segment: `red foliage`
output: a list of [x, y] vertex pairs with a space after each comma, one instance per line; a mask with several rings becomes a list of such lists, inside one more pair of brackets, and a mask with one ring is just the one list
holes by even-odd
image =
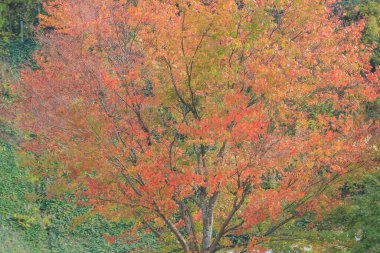
[[[35, 55], [40, 69], [35, 71], [25, 70], [18, 88], [23, 95], [19, 124], [22, 129], [36, 133], [37, 137], [27, 145], [40, 155], [59, 162], [59, 183], [76, 190], [98, 211], [110, 216], [140, 217], [153, 222], [159, 231], [166, 225], [185, 251], [215, 251], [224, 236], [230, 233], [249, 233], [254, 226], [270, 218], [271, 225], [261, 236], [268, 236], [293, 217], [317, 209], [320, 201], [333, 198], [322, 193], [341, 176], [349, 171], [351, 165], [361, 161], [377, 123], [365, 121], [364, 103], [378, 98], [378, 73], [369, 73], [368, 54], [359, 47], [359, 37], [363, 25], [345, 27], [331, 14], [330, 1], [187, 1], [146, 1], [54, 0], [44, 7], [49, 15], [42, 17], [41, 28], [51, 27], [55, 28], [39, 38], [43, 49]], [[179, 232], [178, 225], [186, 227], [186, 232]]]

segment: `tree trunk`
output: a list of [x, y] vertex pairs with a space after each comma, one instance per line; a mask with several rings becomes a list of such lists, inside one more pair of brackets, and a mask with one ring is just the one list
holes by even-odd
[[218, 192], [217, 192], [210, 198], [209, 202], [206, 196], [204, 196], [201, 204], [202, 212], [203, 231], [202, 242], [202, 248], [201, 252], [204, 253], [209, 252], [212, 241], [213, 224], [214, 218], [214, 209], [216, 201], [218, 196]]

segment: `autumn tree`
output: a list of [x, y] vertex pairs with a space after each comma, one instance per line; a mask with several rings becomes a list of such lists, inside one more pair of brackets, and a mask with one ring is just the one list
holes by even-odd
[[377, 98], [379, 74], [368, 65], [370, 51], [360, 45], [360, 33], [364, 25], [343, 26], [330, 7], [335, 1], [293, 0], [289, 1], [269, 0], [257, 1], [207, 0], [171, 1], [56, 0], [43, 7], [49, 15], [41, 17], [41, 30], [45, 31], [39, 39], [43, 49], [35, 55], [39, 68], [35, 71], [25, 70], [17, 88], [23, 101], [17, 113], [20, 129], [33, 133], [24, 147], [39, 158], [40, 171], [56, 177], [56, 185], [75, 191], [80, 202], [92, 206], [93, 210], [113, 219], [134, 219], [137, 227], [149, 229], [165, 242], [188, 252], [214, 252], [218, 249], [239, 246], [255, 249], [286, 223], [311, 211], [320, 213], [336, 205], [340, 200], [334, 192], [339, 178], [350, 172], [351, 166], [362, 161], [368, 145], [376, 135], [376, 122], [367, 120], [364, 114], [364, 103]]

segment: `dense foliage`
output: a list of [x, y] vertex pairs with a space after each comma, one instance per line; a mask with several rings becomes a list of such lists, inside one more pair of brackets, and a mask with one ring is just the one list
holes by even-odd
[[30, 38], [32, 35], [34, 26], [37, 24], [37, 15], [41, 10], [41, 3], [44, 1], [34, 0], [4, 0], [0, 2], [0, 43], [5, 43], [19, 39], [23, 39]]
[[138, 221], [136, 225], [150, 225], [153, 232], [174, 249], [195, 252], [211, 252], [234, 245], [236, 238], [246, 237], [241, 246], [251, 249], [258, 248], [278, 229], [294, 219], [314, 212], [319, 215], [339, 201], [337, 180], [351, 171], [352, 166], [364, 160], [377, 130], [377, 121], [369, 120], [366, 114], [366, 105], [377, 99], [379, 73], [370, 71], [368, 50], [359, 41], [362, 24], [345, 24], [333, 15], [333, 1], [281, 1], [235, 2], [193, 1], [186, 3], [167, 1], [132, 2], [126, 1], [57, 1], [45, 6], [48, 15], [41, 17], [41, 29], [51, 28], [39, 38], [42, 48], [36, 58], [39, 69], [24, 72], [18, 88], [24, 101], [17, 114], [21, 129], [35, 133], [24, 147], [42, 159], [41, 171], [55, 178], [57, 184], [67, 189], [74, 189], [79, 201], [92, 206], [103, 215]]
[[[0, 252], [21, 253], [21, 252], [36, 253], [47, 252], [51, 253], [88, 252], [134, 252], [145, 249], [154, 251], [155, 239], [139, 231], [138, 236], [125, 238], [125, 232], [130, 228], [130, 224], [110, 222], [95, 214], [91, 213], [91, 209], [84, 207], [77, 207], [70, 196], [61, 199], [47, 198], [46, 187], [48, 182], [40, 180], [31, 174], [29, 169], [16, 166], [14, 152], [9, 145], [1, 142], [0, 149], [0, 246]], [[120, 240], [116, 240], [112, 245], [107, 239], [107, 235], [116, 237], [122, 235]]]
[[380, 50], [379, 46], [380, 34], [380, 2], [377, 0], [348, 0], [346, 1], [342, 1], [340, 4], [343, 8], [345, 15], [344, 19], [347, 24], [351, 24], [360, 20], [366, 20], [366, 26], [362, 34], [362, 42], [369, 46], [373, 47], [374, 51], [371, 59], [371, 63], [374, 68], [380, 64]]
[[[363, 156], [362, 151], [376, 153], [375, 123], [379, 114], [377, 73], [371, 74], [379, 64], [380, 2], [373, 0], [353, 0], [322, 4], [311, 1], [258, 1], [262, 8], [239, 1], [224, 5], [206, 1], [183, 4], [175, 2], [139, 6], [129, 1], [54, 1], [46, 9], [51, 16], [45, 16], [38, 35], [43, 51], [37, 55], [38, 69], [30, 54], [36, 49], [33, 27], [37, 23], [36, 14], [42, 11], [39, 1], [4, 0], [0, 3], [1, 73], [0, 137], [18, 147], [20, 134], [9, 129], [7, 120], [14, 118], [15, 106], [10, 84], [15, 82], [20, 64], [27, 64], [33, 71], [24, 73], [23, 83], [35, 93], [23, 109], [33, 113], [36, 121], [30, 128], [30, 114], [21, 115], [22, 128], [28, 130], [27, 138], [33, 142], [19, 160], [24, 166], [16, 166], [13, 147], [1, 141], [0, 154], [0, 236], [1, 252], [169, 252], [187, 248], [192, 251], [222, 248], [268, 247], [274, 252], [301, 252], [309, 248], [317, 252], [379, 252], [380, 239], [378, 217], [379, 174], [376, 170], [376, 156]], [[266, 162], [264, 158], [254, 166], [265, 166], [250, 172], [236, 166], [236, 174], [227, 168], [248, 159], [251, 150], [244, 146], [245, 140], [256, 146], [256, 151], [263, 148], [262, 144], [271, 144]], [[316, 74], [312, 62], [317, 59], [326, 68]], [[310, 172], [302, 174], [306, 168], [299, 163], [314, 160]], [[359, 33], [361, 19], [367, 20], [359, 42], [356, 37]], [[320, 184], [308, 192], [304, 187], [318, 180]], [[326, 144], [308, 142], [309, 137], [322, 139]], [[333, 46], [341, 34], [342, 51]], [[320, 85], [325, 82], [322, 91], [309, 87], [316, 82]], [[372, 68], [366, 66], [371, 47], [375, 48], [370, 61]], [[362, 140], [371, 143], [359, 149], [356, 142]], [[198, 159], [200, 172], [189, 169]], [[247, 181], [251, 174], [260, 175], [254, 183]], [[344, 80], [362, 84], [353, 89]], [[234, 186], [235, 175], [241, 180], [242, 187]], [[294, 98], [301, 93], [314, 101]], [[300, 19], [293, 23], [286, 17], [296, 16]], [[22, 19], [25, 29], [21, 37], [20, 23]], [[212, 17], [209, 24], [199, 16]], [[331, 17], [330, 9], [343, 23]], [[187, 123], [184, 131], [181, 127], [180, 120]], [[301, 51], [314, 51], [311, 57]], [[322, 25], [308, 27], [308, 22]], [[284, 187], [294, 180], [294, 187]], [[40, 113], [46, 113], [52, 117], [41, 117]], [[142, 182], [152, 188], [138, 186]], [[322, 45], [313, 50], [313, 43]], [[348, 89], [352, 97], [345, 96]], [[306, 157], [313, 149], [314, 155]], [[241, 29], [233, 30], [234, 24]], [[212, 27], [213, 22], [221, 27]]]
[[[29, 253], [52, 252], [62, 253], [77, 252], [135, 252], [139, 250], [154, 251], [156, 242], [149, 234], [145, 235], [144, 231], [138, 232], [138, 237], [129, 236], [125, 237], [125, 232], [131, 227], [127, 222], [117, 223], [108, 221], [98, 215], [92, 213], [90, 207], [78, 207], [73, 201], [73, 197], [69, 195], [60, 199], [48, 197], [46, 189], [51, 182], [47, 179], [32, 173], [33, 169], [17, 165], [15, 156], [20, 135], [9, 127], [9, 111], [13, 110], [15, 97], [9, 85], [17, 80], [19, 68], [25, 65], [34, 67], [32, 54], [36, 47], [34, 39], [34, 27], [37, 23], [37, 15], [41, 10], [40, 1], [19, 1], [7, 0], [0, 2], [0, 140], [0, 252], [20, 253], [25, 252]], [[121, 238], [110, 245], [107, 235]], [[23, 36], [21, 38], [20, 21], [24, 22]]]

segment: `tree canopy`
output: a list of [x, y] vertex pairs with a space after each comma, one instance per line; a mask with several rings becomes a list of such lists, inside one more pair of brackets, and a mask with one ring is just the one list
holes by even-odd
[[33, 133], [24, 148], [40, 159], [37, 164], [43, 173], [56, 178], [56, 185], [74, 190], [79, 201], [110, 218], [133, 219], [136, 225], [146, 226], [175, 250], [181, 249], [186, 252], [212, 252], [235, 245], [259, 250], [269, 236], [286, 223], [311, 211], [321, 213], [339, 202], [337, 179], [351, 171], [353, 165], [363, 162], [377, 130], [377, 120], [368, 120], [364, 105], [377, 99], [379, 75], [369, 64], [370, 50], [359, 42], [364, 23], [346, 25], [333, 12], [334, 1], [295, 0], [291, 1], [266, 0], [262, 1], [155, 1], [53, 0], [44, 7], [48, 15], [42, 16], [40, 29], [45, 29], [38, 39], [42, 48], [35, 56], [38, 69], [24, 71], [17, 89], [23, 101], [16, 112], [19, 129]]

